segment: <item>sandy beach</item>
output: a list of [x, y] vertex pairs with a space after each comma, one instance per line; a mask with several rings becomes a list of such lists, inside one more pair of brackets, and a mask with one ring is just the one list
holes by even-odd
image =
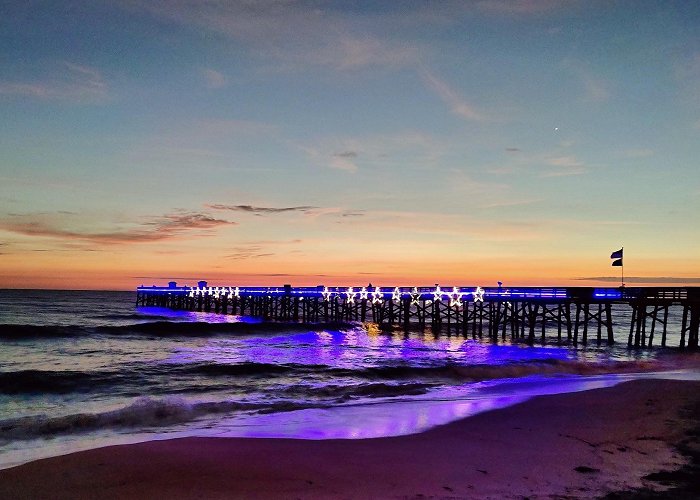
[[[415, 435], [376, 439], [315, 441], [284, 439], [189, 438], [101, 448], [37, 461], [0, 471], [0, 498], [452, 498], [591, 497], [639, 489], [664, 490], [674, 485], [644, 477], [662, 471], [675, 471], [688, 464], [689, 458], [677, 450], [696, 450], [699, 399], [700, 382], [639, 380], [608, 388], [578, 393], [538, 397], [518, 405], [481, 414]], [[669, 474], [656, 477], [669, 480]]]

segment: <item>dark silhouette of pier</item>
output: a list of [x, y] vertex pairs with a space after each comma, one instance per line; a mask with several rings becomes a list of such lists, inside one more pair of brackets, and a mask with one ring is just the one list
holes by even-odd
[[455, 332], [475, 338], [522, 341], [532, 344], [546, 341], [545, 332], [556, 329], [558, 342], [566, 341], [577, 345], [592, 342], [612, 344], [616, 342], [614, 327], [622, 327], [629, 347], [667, 346], [670, 307], [681, 307], [682, 315], [679, 348], [697, 350], [700, 325], [700, 287], [642, 287], [620, 288], [566, 287], [448, 287], [294, 287], [287, 285], [279, 287], [210, 287], [203, 281], [196, 287], [179, 287], [172, 281], [168, 287], [137, 287], [136, 306], [156, 306], [179, 310], [250, 316], [272, 321], [313, 323], [318, 322], [373, 322], [383, 327], [408, 329], [429, 327], [434, 331]]

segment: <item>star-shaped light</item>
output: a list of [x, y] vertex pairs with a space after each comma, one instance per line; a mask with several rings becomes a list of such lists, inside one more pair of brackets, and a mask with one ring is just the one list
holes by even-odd
[[234, 295], [236, 298], [240, 297], [240, 291], [239, 287], [235, 287], [234, 291]]
[[399, 289], [399, 287], [395, 287], [395, 288], [392, 294], [392, 300], [396, 302], [400, 302], [401, 298], [401, 293]]
[[461, 307], [463, 303], [462, 300], [463, 293], [461, 293], [457, 287], [453, 287], [452, 293], [450, 295], [450, 307]]
[[413, 289], [411, 293], [411, 305], [418, 305], [419, 299], [420, 301], [421, 294], [418, 290], [417, 287], [413, 287]]
[[367, 287], [362, 287], [361, 291], [359, 292], [361, 301], [362, 300], [367, 300], [368, 298], [369, 291], [365, 288]]
[[372, 302], [376, 304], [376, 303], [380, 303], [383, 299], [383, 295], [380, 288], [379, 287], [375, 287], [374, 291], [372, 294]]
[[354, 303], [355, 291], [354, 293], [353, 287], [349, 287], [346, 293], [347, 299], [345, 300], [349, 303]]
[[484, 303], [484, 290], [479, 286], [477, 286], [477, 288], [473, 294], [474, 296], [474, 301], [475, 303], [480, 302]]
[[443, 293], [439, 285], [436, 285], [436, 288], [434, 292], [433, 293], [433, 300], [436, 301], [441, 301]]
[[322, 293], [322, 297], [324, 302], [328, 301], [331, 295], [331, 293], [326, 285], [325, 287], [324, 285], [324, 289]]

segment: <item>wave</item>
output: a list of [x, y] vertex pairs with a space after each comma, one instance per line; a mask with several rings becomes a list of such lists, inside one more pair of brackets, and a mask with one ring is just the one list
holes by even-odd
[[[134, 364], [123, 367], [121, 371], [71, 371], [25, 370], [13, 372], [0, 372], [0, 394], [12, 395], [25, 394], [57, 394], [97, 392], [107, 389], [114, 393], [133, 395], [149, 391], [153, 394], [195, 393], [244, 389], [251, 379], [263, 379], [270, 382], [279, 377], [300, 380], [299, 392], [310, 390], [303, 384], [309, 380], [320, 381], [313, 391], [326, 391], [329, 397], [334, 390], [342, 397], [400, 394], [413, 394], [439, 384], [456, 384], [506, 378], [515, 378], [536, 375], [552, 376], [561, 375], [587, 375], [657, 371], [674, 368], [672, 363], [668, 368], [660, 360], [647, 360], [594, 363], [585, 361], [541, 359], [497, 364], [460, 365], [446, 364], [429, 367], [419, 367], [402, 365], [385, 367], [341, 368], [315, 364], [283, 364], [248, 362], [229, 364], [207, 362], [183, 364]], [[363, 388], [357, 385], [362, 379], [371, 383]]]
[[280, 392], [286, 395], [305, 398], [311, 397], [332, 399], [337, 402], [343, 402], [359, 398], [377, 398], [386, 397], [409, 396], [424, 394], [440, 384], [428, 383], [406, 383], [402, 384], [388, 383], [370, 383], [366, 384], [334, 385], [328, 385], [317, 387], [302, 385], [296, 385], [285, 388]]
[[43, 393], [47, 394], [63, 394], [77, 392], [89, 392], [97, 388], [110, 387], [125, 383], [125, 379], [134, 378], [132, 373], [65, 371], [33, 370], [23, 370], [14, 372], [0, 372], [0, 394], [10, 395]]
[[73, 337], [86, 335], [91, 332], [84, 327], [80, 326], [65, 325], [36, 325], [0, 324], [0, 339], [11, 340], [18, 340], [35, 338], [50, 337], [60, 338], [63, 337]]
[[0, 442], [19, 439], [32, 439], [44, 437], [107, 430], [159, 428], [186, 423], [208, 415], [247, 411], [255, 411], [263, 413], [288, 411], [306, 408], [324, 408], [330, 405], [282, 401], [271, 404], [248, 403], [235, 401], [201, 402], [191, 402], [179, 397], [168, 397], [160, 399], [149, 397], [140, 397], [128, 406], [114, 410], [97, 413], [83, 413], [60, 416], [38, 415], [4, 420], [0, 421]]
[[146, 314], [131, 313], [129, 314], [107, 314], [91, 316], [96, 319], [111, 320], [167, 320], [170, 318], [164, 315]]
[[341, 329], [356, 326], [349, 323], [286, 323], [264, 322], [253, 323], [243, 322], [223, 323], [201, 322], [192, 322], [154, 321], [122, 326], [114, 326], [98, 327], [96, 330], [102, 333], [114, 333], [125, 332], [158, 336], [170, 336], [174, 335], [189, 336], [206, 336], [220, 334], [240, 333], [247, 334], [272, 333], [330, 329]]
[[[0, 339], [15, 340], [38, 338], [50, 338], [77, 337], [97, 334], [118, 336], [131, 335], [155, 337], [183, 336], [190, 337], [235, 334], [242, 335], [287, 332], [297, 332], [327, 330], [339, 330], [357, 327], [355, 323], [276, 323], [272, 322], [252, 323], [246, 322], [224, 323], [173, 321], [159, 321], [146, 321], [124, 325], [95, 326], [79, 325], [50, 325], [0, 324]], [[128, 315], [132, 319], [138, 319], [142, 320], [160, 318], [156, 316]]]

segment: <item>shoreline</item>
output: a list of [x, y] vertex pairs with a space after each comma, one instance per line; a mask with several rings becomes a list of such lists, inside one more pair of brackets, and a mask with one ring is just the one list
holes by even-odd
[[128, 498], [139, 497], [210, 498], [241, 497], [252, 498], [364, 498], [414, 498], [418, 496], [460, 498], [509, 498], [564, 495], [579, 497], [613, 495], [630, 490], [664, 490], [670, 476], [662, 474], [657, 482], [645, 477], [655, 473], [677, 471], [689, 462], [674, 446], [685, 440], [686, 449], [694, 449], [687, 435], [697, 423], [697, 415], [689, 417], [687, 408], [700, 406], [700, 382], [647, 379], [621, 383], [609, 388], [537, 397], [515, 405], [483, 413], [411, 435], [355, 440], [311, 440], [256, 438], [186, 438], [104, 447], [27, 463], [0, 471], [0, 498]]

